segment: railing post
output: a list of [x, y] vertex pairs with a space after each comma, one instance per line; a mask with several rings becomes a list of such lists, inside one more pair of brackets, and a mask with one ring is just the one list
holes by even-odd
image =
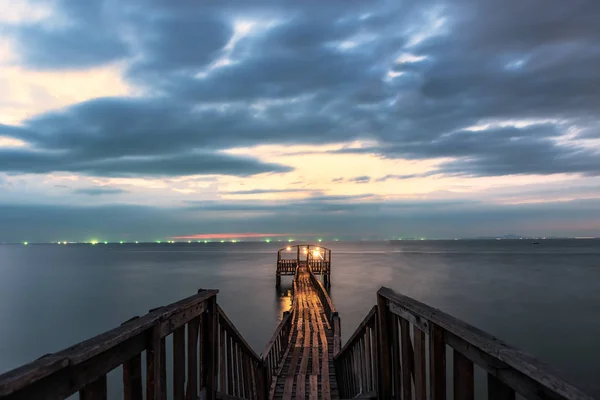
[[392, 382], [391, 371], [392, 367], [390, 358], [391, 352], [390, 334], [389, 313], [390, 313], [387, 301], [384, 297], [378, 294], [377, 296], [378, 318], [377, 322], [378, 328], [378, 350], [379, 354], [378, 379], [378, 385], [377, 394], [378, 399], [387, 400], [392, 399]]
[[217, 337], [217, 323], [216, 319], [218, 318], [216, 307], [216, 296], [207, 301], [207, 309], [203, 316], [202, 329], [202, 357], [203, 371], [204, 375], [202, 380], [205, 384], [205, 400], [215, 400], [218, 361], [216, 353]]

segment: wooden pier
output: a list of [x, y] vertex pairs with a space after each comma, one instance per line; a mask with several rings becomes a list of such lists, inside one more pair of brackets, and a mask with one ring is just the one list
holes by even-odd
[[[77, 393], [82, 400], [108, 399], [106, 374], [122, 366], [122, 397], [126, 400], [186, 400], [347, 399], [446, 400], [475, 400], [475, 365], [486, 373], [487, 400], [514, 400], [518, 394], [527, 399], [591, 400], [592, 398], [564, 380], [548, 366], [480, 330], [441, 311], [383, 287], [377, 293], [377, 302], [345, 344], [341, 347], [340, 319], [326, 289], [330, 283], [331, 251], [320, 246], [294, 245], [296, 259], [286, 258], [278, 251], [276, 274], [279, 285], [281, 275], [293, 275], [293, 301], [261, 355], [256, 354], [217, 303], [217, 290], [199, 290], [197, 294], [170, 305], [154, 309], [142, 317], [135, 317], [114, 329], [57, 353], [48, 355], [0, 376], [0, 399], [63, 399]], [[167, 363], [167, 339], [172, 343], [172, 363]], [[173, 376], [167, 388], [167, 375]], [[316, 276], [321, 274], [326, 286]], [[313, 257], [307, 255], [314, 250]]]
[[305, 245], [291, 245], [279, 250], [277, 254], [276, 287], [280, 287], [281, 281], [281, 276], [291, 275], [295, 275], [299, 267], [310, 267], [311, 272], [315, 275], [322, 275], [324, 284], [327, 288], [330, 284], [331, 268], [331, 250], [319, 245], [303, 244]]

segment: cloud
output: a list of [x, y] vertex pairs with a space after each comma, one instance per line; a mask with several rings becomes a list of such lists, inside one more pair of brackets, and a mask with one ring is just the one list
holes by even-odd
[[[596, 27], [600, 4], [592, 2], [541, 7], [535, 2], [426, 1], [384, 2], [368, 4], [333, 1], [323, 4], [261, 1], [232, 7], [226, 2], [212, 4], [182, 0], [171, 2], [125, 0], [117, 7], [109, 1], [87, 2], [64, 0], [56, 2], [51, 16], [39, 24], [12, 26], [6, 31], [17, 43], [21, 60], [32, 69], [77, 69], [125, 60], [128, 83], [144, 90], [144, 97], [97, 99], [28, 119], [14, 136], [33, 144], [36, 154], [13, 153], [12, 165], [20, 164], [14, 157], [26, 158], [41, 171], [47, 171], [61, 151], [74, 161], [57, 163], [57, 169], [113, 175], [210, 173], [221, 170], [238, 175], [243, 168], [221, 159], [197, 165], [192, 154], [261, 144], [328, 143], [367, 138], [380, 144], [376, 147], [344, 150], [397, 158], [423, 159], [450, 158], [435, 173], [468, 176], [496, 176], [516, 174], [598, 174], [595, 145], [580, 140], [596, 137], [600, 104], [600, 53], [596, 50], [600, 35]], [[482, 124], [525, 120], [545, 121], [534, 126], [492, 127], [476, 133], [467, 128]], [[286, 171], [285, 167], [254, 162], [248, 171]], [[28, 170], [22, 167], [3, 170]]]
[[354, 177], [349, 179], [348, 181], [351, 182], [360, 184], [369, 183], [371, 180], [372, 179], [368, 176], [357, 176], [359, 177]]
[[309, 190], [305, 189], [252, 189], [250, 190], [244, 190], [232, 191], [222, 192], [222, 194], [227, 195], [246, 195], [259, 194], [282, 193], [292, 193], [305, 192]]
[[111, 188], [95, 187], [93, 188], [85, 188], [77, 189], [73, 191], [76, 194], [81, 194], [93, 196], [109, 195], [129, 193], [125, 190], [116, 188]]
[[185, 152], [173, 155], [114, 157], [116, 158], [87, 158], [83, 154], [72, 151], [45, 152], [26, 150], [0, 150], [0, 171], [16, 173], [35, 173], [40, 174], [58, 171], [65, 172], [75, 172], [95, 176], [112, 176], [117, 177], [140, 176], [174, 176], [204, 174], [216, 174], [246, 176], [269, 172], [290, 172], [291, 168], [283, 165], [268, 163], [263, 163], [251, 158], [234, 156], [218, 153]]

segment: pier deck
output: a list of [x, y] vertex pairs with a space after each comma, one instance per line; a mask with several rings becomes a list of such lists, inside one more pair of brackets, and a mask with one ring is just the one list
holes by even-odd
[[292, 314], [292, 329], [283, 367], [280, 374], [276, 379], [274, 398], [286, 400], [295, 399], [335, 399], [339, 398], [333, 360], [334, 333], [315, 287], [306, 266], [298, 267], [295, 280], [294, 303]]

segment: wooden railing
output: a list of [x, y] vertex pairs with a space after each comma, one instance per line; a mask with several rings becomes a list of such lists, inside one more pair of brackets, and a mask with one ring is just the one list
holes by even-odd
[[339, 353], [341, 346], [341, 325], [339, 316], [331, 299], [327, 291], [322, 283], [309, 268], [310, 279], [324, 308], [325, 313], [329, 322], [333, 328], [333, 352], [334, 356]]
[[328, 319], [331, 322], [333, 319], [334, 314], [337, 315], [337, 313], [334, 305], [328, 294], [328, 293], [321, 281], [316, 277], [309, 267], [310, 279], [313, 285], [323, 306]]
[[217, 304], [219, 341], [218, 370], [218, 380], [216, 398], [222, 398], [233, 397], [254, 400], [263, 400], [267, 398], [268, 389], [267, 384], [267, 371], [261, 358], [252, 349], [228, 318], [221, 308]]
[[277, 265], [277, 273], [280, 274], [291, 274], [291, 275], [295, 274], [296, 269], [298, 265], [298, 264], [297, 260], [293, 259], [294, 260], [286, 259], [281, 259], [283, 260], [278, 260]]
[[350, 338], [334, 361], [340, 397], [348, 399], [358, 397], [376, 398], [378, 365], [377, 352], [377, 306], [374, 306]]
[[[383, 286], [377, 293], [377, 309], [372, 310], [336, 358], [336, 369], [341, 375], [342, 396], [348, 398], [368, 394], [376, 386], [376, 397], [380, 399], [446, 399], [448, 390], [451, 386], [454, 399], [475, 399], [474, 365], [482, 369], [487, 376], [487, 398], [495, 400], [514, 400], [516, 392], [526, 399], [548, 399], [589, 400], [593, 399], [562, 379], [548, 367], [527, 354], [513, 348], [494, 337], [464, 322], [415, 300], [397, 293]], [[451, 375], [447, 370], [447, 364], [451, 365]], [[373, 378], [368, 377], [373, 372]]]
[[330, 263], [331, 262], [318, 259], [309, 259], [308, 261], [308, 265], [309, 265], [313, 273], [321, 275], [322, 274], [326, 274], [330, 273]]
[[[240, 398], [265, 400], [264, 370], [261, 360], [244, 340], [216, 303], [217, 290], [200, 290], [198, 294], [164, 307], [157, 308], [142, 317], [135, 317], [114, 329], [54, 354], [50, 354], [0, 376], [0, 399], [64, 399], [78, 391], [81, 399], [107, 399], [107, 383], [106, 374], [118, 367], [123, 366], [123, 396], [125, 400], [141, 400], [145, 390], [147, 400], [163, 400], [167, 398], [166, 339], [171, 336], [173, 345], [172, 398], [176, 400], [196, 400], [201, 393], [206, 400], [211, 400], [223, 393]], [[145, 352], [145, 385], [142, 372], [142, 356]]]
[[292, 326], [292, 314], [290, 311], [286, 311], [281, 322], [280, 322], [262, 354], [261, 357], [267, 369], [267, 384], [269, 388], [269, 393], [274, 393], [275, 388], [276, 378], [281, 372], [283, 365], [290, 338]]

